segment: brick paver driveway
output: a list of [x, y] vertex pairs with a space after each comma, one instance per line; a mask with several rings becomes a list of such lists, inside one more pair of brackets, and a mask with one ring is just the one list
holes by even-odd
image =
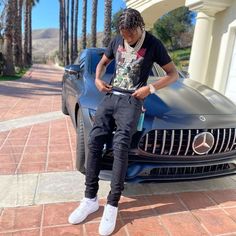
[[[43, 65], [34, 65], [24, 78], [17, 81], [5, 82], [0, 82], [0, 215], [0, 236], [7, 235], [39, 236], [78, 235], [98, 235], [98, 226], [105, 201], [105, 197], [109, 190], [109, 182], [101, 181], [99, 193], [101, 206], [99, 211], [88, 219], [84, 224], [72, 226], [67, 223], [68, 214], [78, 205], [84, 191], [84, 176], [75, 171], [75, 132], [70, 120], [60, 112], [61, 102], [61, 78], [63, 70], [53, 66]], [[236, 235], [236, 176], [232, 176], [224, 178], [200, 181], [169, 183], [127, 184], [119, 206], [118, 223], [114, 235], [126, 236], [183, 235]]]

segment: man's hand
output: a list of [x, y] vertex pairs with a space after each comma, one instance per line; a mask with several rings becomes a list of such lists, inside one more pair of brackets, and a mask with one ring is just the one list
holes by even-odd
[[132, 95], [133, 96], [138, 99], [144, 99], [146, 97], [150, 94], [150, 90], [149, 86], [144, 86], [140, 88], [135, 91]]
[[100, 92], [110, 92], [112, 88], [112, 86], [108, 84], [104, 81], [100, 79], [95, 79], [95, 82], [96, 86]]

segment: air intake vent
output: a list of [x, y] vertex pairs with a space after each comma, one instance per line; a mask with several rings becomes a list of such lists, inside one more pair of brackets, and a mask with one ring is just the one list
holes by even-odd
[[147, 169], [138, 175], [141, 177], [146, 177], [144, 176], [159, 178], [171, 178], [186, 178], [190, 177], [194, 178], [195, 177], [220, 175], [221, 174], [228, 173], [236, 171], [236, 167], [234, 164], [230, 163], [226, 163], [224, 164], [218, 164], [214, 165], [187, 167], [163, 167], [148, 169]]

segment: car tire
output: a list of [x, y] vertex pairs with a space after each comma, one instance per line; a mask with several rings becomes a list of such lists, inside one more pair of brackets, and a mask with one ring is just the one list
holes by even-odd
[[62, 101], [62, 105], [61, 110], [62, 108], [62, 113], [66, 115], [69, 115], [66, 105], [65, 97], [64, 92], [64, 85], [63, 83], [62, 90], [62, 97], [61, 95]]
[[78, 112], [77, 121], [77, 125], [76, 134], [77, 138], [76, 147], [76, 166], [77, 170], [81, 172], [83, 174], [85, 174], [85, 151], [84, 134], [84, 124], [82, 114], [80, 110]]

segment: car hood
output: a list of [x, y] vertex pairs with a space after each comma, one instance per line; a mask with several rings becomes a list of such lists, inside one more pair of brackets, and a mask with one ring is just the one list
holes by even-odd
[[[151, 116], [176, 115], [225, 115], [236, 114], [236, 105], [228, 99], [223, 95], [212, 89], [204, 85], [192, 80], [188, 79], [180, 79], [172, 84], [164, 88], [159, 90], [154, 94], [149, 95], [144, 102], [144, 106], [146, 110], [146, 114]], [[85, 91], [84, 96], [81, 97], [80, 100], [84, 107], [96, 109], [101, 100], [104, 95], [104, 93], [99, 92], [96, 87], [94, 81], [94, 76], [86, 75], [87, 79], [85, 79]], [[105, 75], [103, 78], [108, 84], [113, 76], [105, 74]], [[151, 78], [153, 82], [156, 78]], [[88, 80], [88, 76], [92, 77]]]
[[144, 105], [146, 109], [147, 114], [155, 116], [170, 115], [194, 115], [198, 114], [203, 115], [217, 115], [236, 114], [236, 105], [224, 96], [212, 89], [206, 86], [192, 80], [188, 79], [179, 79], [178, 81], [164, 88], [159, 90], [154, 94], [149, 95], [145, 100]]

